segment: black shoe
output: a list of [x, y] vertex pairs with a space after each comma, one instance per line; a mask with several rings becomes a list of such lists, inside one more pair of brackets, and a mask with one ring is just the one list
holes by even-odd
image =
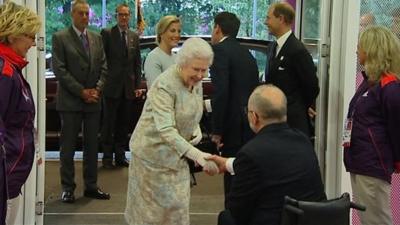
[[129, 162], [126, 158], [122, 160], [116, 160], [115, 165], [117, 167], [129, 167]]
[[112, 159], [103, 159], [102, 162], [104, 168], [107, 169], [114, 169], [115, 167], [112, 162]]
[[108, 193], [104, 193], [106, 192], [100, 191], [102, 190], [98, 188], [94, 190], [85, 190], [84, 192], [84, 196], [90, 198], [105, 200], [109, 200], [110, 198], [110, 194]]
[[74, 193], [71, 191], [63, 191], [62, 194], [61, 198], [62, 202], [67, 203], [74, 203], [75, 199]]

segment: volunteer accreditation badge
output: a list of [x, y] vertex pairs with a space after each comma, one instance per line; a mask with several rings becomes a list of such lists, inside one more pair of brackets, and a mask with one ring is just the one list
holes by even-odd
[[343, 130], [342, 145], [344, 147], [350, 147], [351, 134], [352, 126], [352, 118], [347, 118], [345, 122], [344, 131]]

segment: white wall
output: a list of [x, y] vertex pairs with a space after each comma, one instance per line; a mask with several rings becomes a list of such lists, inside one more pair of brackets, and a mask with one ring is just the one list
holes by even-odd
[[353, 1], [344, 0], [336, 1], [332, 1], [331, 37], [331, 49], [329, 71], [328, 112], [327, 121], [327, 143], [326, 172], [327, 176], [326, 183], [326, 190], [329, 197], [339, 196], [343, 192], [351, 192], [349, 176], [343, 165], [343, 150], [341, 144], [341, 140], [344, 121], [346, 117], [348, 108], [348, 104], [355, 91], [356, 59], [356, 50], [358, 35], [359, 8], [360, 4], [359, 0], [351, 0]]

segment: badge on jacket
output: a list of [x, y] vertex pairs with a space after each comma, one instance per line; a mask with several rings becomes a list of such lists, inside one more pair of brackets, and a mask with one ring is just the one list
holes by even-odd
[[344, 130], [343, 133], [342, 142], [342, 146], [346, 148], [350, 147], [351, 134], [352, 126], [352, 118], [347, 118], [345, 122]]

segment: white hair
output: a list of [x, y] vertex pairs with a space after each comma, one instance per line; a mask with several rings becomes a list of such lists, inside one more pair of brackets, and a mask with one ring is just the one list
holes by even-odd
[[182, 67], [183, 66], [188, 64], [191, 60], [196, 59], [205, 59], [209, 61], [209, 65], [211, 65], [213, 61], [214, 54], [209, 43], [208, 43], [204, 40], [200, 38], [194, 37], [195, 38], [190, 38], [186, 40], [182, 46], [182, 47], [178, 52], [176, 60], [177, 65]]

